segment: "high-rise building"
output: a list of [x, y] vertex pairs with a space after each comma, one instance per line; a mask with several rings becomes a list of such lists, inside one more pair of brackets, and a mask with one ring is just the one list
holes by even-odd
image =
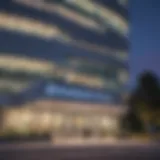
[[[12, 98], [11, 102], [18, 105], [26, 104], [40, 100], [46, 101], [51, 99], [57, 103], [61, 103], [65, 101], [68, 103], [72, 103], [76, 106], [81, 103], [85, 103], [87, 109], [88, 103], [96, 103], [97, 105], [108, 105], [122, 105], [121, 96], [128, 80], [128, 22], [128, 1], [116, 0], [41, 0], [37, 1], [29, 0], [6, 0], [0, 7], [0, 95], [2, 100], [3, 95], [10, 95]], [[44, 104], [49, 104], [50, 107], [50, 102]]]

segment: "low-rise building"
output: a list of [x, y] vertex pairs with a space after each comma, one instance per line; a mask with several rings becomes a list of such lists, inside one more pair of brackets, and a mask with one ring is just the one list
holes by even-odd
[[20, 135], [26, 135], [30, 134], [35, 133], [43, 135], [44, 134], [48, 134], [52, 140], [58, 140], [81, 139], [87, 139], [85, 138], [92, 139], [105, 139], [113, 137], [116, 138], [121, 131], [120, 124], [120, 120], [125, 112], [125, 108], [121, 106], [117, 106], [104, 104], [95, 104], [80, 102], [52, 100], [48, 100], [44, 99], [45, 100], [40, 100], [32, 102], [26, 104], [21, 106], [4, 108], [3, 111], [3, 116], [1, 125], [2, 129], [2, 133], [7, 133], [11, 132]]

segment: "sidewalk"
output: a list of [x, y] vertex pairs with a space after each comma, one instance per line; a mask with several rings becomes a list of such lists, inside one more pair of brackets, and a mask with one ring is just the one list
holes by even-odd
[[56, 143], [42, 142], [35, 142], [37, 143], [32, 142], [20, 143], [16, 143], [0, 144], [0, 150], [5, 150], [10, 149], [14, 150], [19, 149], [26, 149], [28, 150], [33, 149], [54, 148], [58, 148], [81, 147], [101, 147], [118, 146], [118, 147], [120, 146], [124, 147], [129, 146], [127, 147], [140, 146], [149, 146], [156, 145], [160, 146], [160, 145], [153, 142], [145, 142], [145, 143], [140, 141], [132, 140], [114, 140], [112, 141], [105, 140], [101, 141], [89, 141], [91, 142], [73, 141], [67, 142], [61, 141], [60, 143], [60, 141]]

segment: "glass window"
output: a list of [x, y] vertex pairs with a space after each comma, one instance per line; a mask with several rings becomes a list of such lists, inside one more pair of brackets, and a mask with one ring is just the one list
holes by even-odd
[[62, 127], [63, 121], [63, 115], [59, 113], [55, 113], [53, 116], [53, 127], [56, 129], [60, 129]]
[[[126, 34], [128, 27], [127, 22], [121, 17], [108, 8], [101, 5], [97, 3], [95, 3], [92, 1], [86, 1], [80, 0], [82, 1], [75, 0], [77, 1], [66, 1], [70, 4], [78, 7], [84, 10], [84, 11], [89, 13], [93, 15], [91, 16], [97, 16], [101, 19], [103, 19], [104, 23], [109, 24], [119, 32], [123, 34]], [[128, 2], [126, 2], [123, 0], [123, 4]]]
[[30, 86], [33, 81], [41, 77], [42, 76], [38, 74], [28, 73], [24, 71], [15, 71], [7, 69], [2, 69], [1, 67], [0, 72], [0, 92], [3, 93], [10, 94], [8, 93], [13, 93], [21, 91], [26, 88]]
[[57, 36], [61, 33], [59, 29], [56, 27], [52, 25], [52, 26], [48, 24], [45, 24], [41, 22], [37, 21], [32, 18], [27, 18], [15, 15], [12, 14], [12, 15], [4, 13], [0, 13], [0, 27], [4, 28], [8, 30], [16, 31], [17, 32], [21, 32], [27, 34], [31, 34], [37, 36], [39, 36], [45, 38], [49, 38]]
[[[5, 83], [7, 87], [13, 86], [12, 88], [18, 87], [21, 88], [26, 86], [30, 84], [34, 81], [42, 78], [46, 78], [53, 81], [80, 85], [82, 86], [86, 86], [94, 88], [113, 89], [117, 89], [120, 80], [121, 81], [125, 81], [125, 74], [122, 70], [120, 75], [118, 72], [118, 78], [117, 75], [117, 66], [112, 66], [109, 64], [102, 63], [95, 61], [97, 60], [86, 59], [73, 57], [69, 57], [58, 61], [54, 61], [53, 64], [54, 67], [48, 72], [40, 73], [39, 71], [35, 72], [31, 72], [30, 70], [23, 70], [23, 68], [19, 69], [1, 68], [0, 71], [0, 83], [1, 87]], [[18, 85], [22, 83], [22, 86]]]
[[6, 130], [13, 131], [19, 133], [24, 133], [24, 134], [29, 132], [29, 127], [32, 121], [33, 116], [32, 113], [26, 110], [9, 110], [6, 115], [5, 118], [6, 118], [5, 121]]
[[128, 0], [119, 0], [117, 1], [121, 4], [119, 5], [123, 5], [125, 7], [129, 6], [128, 5]]
[[79, 59], [75, 58], [73, 59], [68, 58], [66, 61], [66, 59], [61, 61], [60, 63], [57, 63], [56, 70], [56, 76], [59, 77], [68, 83], [81, 85], [90, 87], [94, 88], [115, 89], [118, 87], [117, 74], [117, 69], [119, 69], [115, 66], [111, 66], [108, 64], [103, 64], [95, 61], [89, 60]]
[[118, 79], [120, 83], [125, 84], [128, 80], [129, 78], [128, 71], [123, 69], [124, 70], [120, 70], [118, 73]]
[[98, 77], [91, 76], [83, 74], [80, 74], [73, 72], [72, 73], [66, 74], [66, 80], [71, 83], [82, 84], [82, 85], [86, 85], [90, 87], [94, 87], [98, 88], [97, 87], [101, 88], [104, 87], [104, 80]]
[[114, 77], [116, 73], [117, 67], [119, 68], [119, 67], [114, 65], [102, 63], [100, 63], [94, 60], [92, 62], [92, 60], [76, 59], [78, 60], [72, 61], [72, 59], [70, 64], [73, 64], [73, 61], [74, 63], [73, 68], [78, 72], [90, 75], [95, 76], [106, 78], [110, 78]]

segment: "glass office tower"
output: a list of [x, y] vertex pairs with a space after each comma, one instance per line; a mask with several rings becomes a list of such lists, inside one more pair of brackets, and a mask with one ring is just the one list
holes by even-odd
[[[21, 99], [22, 103], [30, 103], [36, 100], [57, 99], [63, 102], [67, 100], [66, 104], [73, 101], [79, 102], [74, 106], [87, 101], [87, 105], [93, 102], [99, 104], [122, 104], [121, 97], [128, 79], [128, 5], [128, 1], [120, 0], [41, 0], [37, 1], [29, 0], [6, 0], [0, 7], [0, 91], [1, 95], [18, 95], [13, 100]], [[43, 102], [44, 106], [49, 104]], [[100, 119], [104, 117], [99, 115]], [[76, 115], [79, 113], [77, 109]], [[71, 106], [69, 103], [67, 106]]]
[[6, 0], [1, 7], [0, 18], [0, 53], [0, 60], [4, 63], [0, 63], [1, 81], [2, 90], [12, 90], [19, 91], [31, 85], [31, 83], [39, 79], [53, 80], [58, 80], [66, 84], [73, 84], [79, 86], [87, 87], [95, 89], [104, 90], [109, 94], [111, 93], [120, 94], [128, 79], [128, 25], [128, 9], [125, 1], [112, 0], [104, 1], [103, 0], [97, 1], [83, 0], [71, 1], [63, 0], [59, 1], [51, 0], [40, 1], [36, 3], [30, 0]]

